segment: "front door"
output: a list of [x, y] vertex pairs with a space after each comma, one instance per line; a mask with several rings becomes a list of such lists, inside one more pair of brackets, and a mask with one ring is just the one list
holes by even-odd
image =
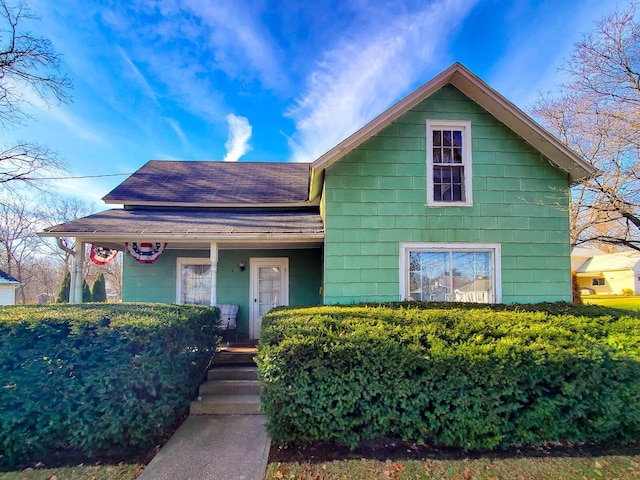
[[289, 288], [288, 284], [289, 272], [289, 258], [250, 258], [250, 275], [251, 279], [250, 288], [250, 339], [259, 339], [261, 326], [262, 318], [268, 311], [277, 306], [287, 306], [289, 301]]

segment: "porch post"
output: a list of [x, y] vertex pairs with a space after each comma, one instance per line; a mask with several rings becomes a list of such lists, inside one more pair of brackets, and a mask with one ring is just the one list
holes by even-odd
[[217, 243], [211, 242], [210, 246], [211, 276], [211, 304], [212, 306], [217, 304], [217, 272], [218, 254], [218, 250]]
[[72, 297], [70, 293], [70, 303], [82, 303], [82, 298], [83, 280], [82, 275], [85, 253], [85, 243], [81, 241], [76, 241], [76, 248], [73, 265], [72, 281], [75, 281]]

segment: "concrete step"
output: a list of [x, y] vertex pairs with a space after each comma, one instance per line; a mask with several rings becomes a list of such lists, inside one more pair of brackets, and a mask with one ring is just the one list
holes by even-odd
[[260, 395], [205, 395], [197, 398], [199, 399], [190, 403], [190, 415], [259, 415]]
[[232, 352], [223, 350], [216, 353], [216, 354], [213, 360], [213, 365], [230, 364], [242, 364], [255, 365], [254, 358], [257, 354], [256, 352]]
[[257, 380], [257, 366], [221, 366], [212, 368], [208, 371], [207, 380]]
[[199, 393], [200, 396], [211, 395], [260, 395], [260, 382], [257, 380], [232, 380], [226, 379], [224, 380], [210, 380], [204, 383], [200, 386]]

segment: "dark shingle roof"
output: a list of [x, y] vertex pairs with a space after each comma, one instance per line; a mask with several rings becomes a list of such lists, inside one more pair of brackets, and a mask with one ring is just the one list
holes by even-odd
[[310, 165], [304, 163], [242, 162], [183, 161], [150, 161], [103, 198], [106, 203], [170, 205], [251, 205], [304, 203], [308, 198]]
[[320, 213], [301, 211], [228, 211], [198, 209], [189, 210], [155, 209], [112, 209], [59, 225], [44, 229], [45, 233], [62, 235], [107, 234], [111, 237], [118, 236], [126, 238], [149, 235], [159, 235], [175, 236], [196, 234], [204, 237], [222, 234], [231, 236], [235, 234], [313, 234], [325, 232]]
[[19, 284], [20, 282], [16, 279], [7, 273], [1, 270], [0, 271], [0, 283], [14, 283]]

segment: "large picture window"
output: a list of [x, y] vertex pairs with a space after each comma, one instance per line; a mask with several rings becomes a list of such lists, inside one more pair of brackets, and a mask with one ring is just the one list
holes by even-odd
[[419, 244], [401, 244], [401, 257], [400, 261], [401, 277], [401, 298], [409, 300], [422, 301], [493, 303], [501, 303], [500, 276], [500, 244], [437, 244], [421, 243]]
[[211, 267], [211, 263], [209, 259], [188, 258], [177, 258], [177, 264], [176, 293], [177, 303], [184, 304], [211, 305], [211, 284], [212, 278]]
[[471, 123], [469, 121], [427, 120], [427, 206], [472, 206], [472, 201]]

